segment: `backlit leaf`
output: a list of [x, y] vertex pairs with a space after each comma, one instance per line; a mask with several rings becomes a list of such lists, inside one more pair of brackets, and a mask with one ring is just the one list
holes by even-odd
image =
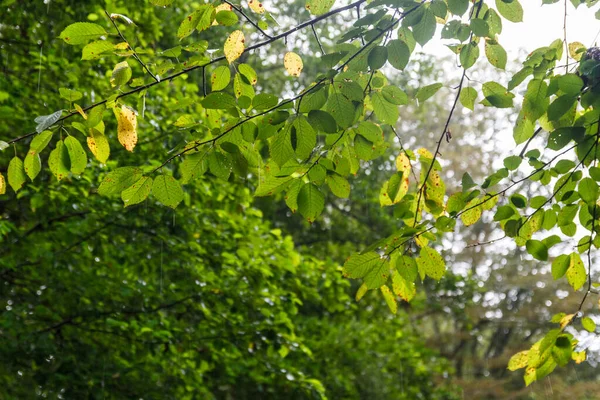
[[128, 151], [132, 152], [138, 141], [137, 128], [137, 117], [134, 111], [123, 104], [120, 109], [114, 109], [117, 116], [118, 128], [117, 126], [118, 139], [121, 145]]
[[296, 77], [300, 76], [301, 72], [303, 68], [303, 63], [301, 57], [297, 54], [293, 52], [287, 52], [284, 57], [284, 66], [289, 75]]
[[245, 38], [243, 32], [238, 29], [230, 34], [225, 43], [224, 48], [224, 52], [227, 60], [230, 64], [239, 58], [244, 51], [245, 47]]

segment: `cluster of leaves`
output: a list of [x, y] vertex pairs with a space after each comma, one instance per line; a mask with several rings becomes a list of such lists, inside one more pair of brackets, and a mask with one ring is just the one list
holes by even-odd
[[[498, 40], [503, 21], [520, 22], [524, 13], [518, 0], [467, 1], [360, 0], [335, 10], [331, 0], [308, 0], [306, 8], [315, 18], [274, 36], [265, 33], [272, 18], [257, 1], [247, 2], [251, 17], [240, 7], [218, 2], [202, 4], [181, 22], [176, 36], [181, 40], [212, 29], [233, 29], [222, 42], [197, 41], [162, 51], [153, 73], [118, 28], [117, 22], [130, 20], [120, 13], [108, 16], [120, 39], [114, 44], [102, 25], [82, 21], [66, 27], [60, 36], [68, 45], [84, 45], [81, 58], [89, 61], [115, 53], [127, 59], [116, 64], [109, 80], [115, 92], [104, 101], [85, 107], [74, 104], [64, 117], [62, 110], [40, 118], [25, 161], [15, 156], [8, 166], [8, 182], [16, 192], [41, 172], [41, 155], [58, 129], [68, 137], [56, 141], [47, 163], [58, 180], [83, 173], [88, 163], [85, 151], [76, 136], [82, 134], [97, 162], [106, 163], [110, 153], [103, 111], [112, 109], [117, 117], [117, 140], [129, 151], [133, 151], [138, 139], [137, 115], [124, 101], [134, 94], [151, 97], [151, 88], [200, 70], [202, 96], [182, 97], [180, 107], [190, 106], [194, 111], [180, 116], [174, 126], [190, 131], [185, 143], [164, 160], [116, 168], [107, 173], [97, 189], [102, 196], [120, 195], [126, 207], [139, 204], [151, 196], [173, 209], [186, 198], [182, 185], [191, 185], [207, 173], [226, 181], [237, 177], [257, 177], [255, 197], [284, 193], [286, 205], [312, 223], [325, 209], [325, 190], [342, 199], [350, 196], [349, 176], [357, 173], [364, 162], [384, 155], [394, 136], [394, 126], [400, 118], [399, 107], [413, 101], [424, 102], [444, 86], [441, 82], [423, 86], [410, 99], [405, 88], [390, 85], [385, 73], [391, 69], [404, 70], [417, 44], [423, 46], [433, 38], [438, 24], [443, 25], [442, 38], [453, 41], [448, 48], [457, 55], [463, 71], [455, 100], [435, 150], [404, 151], [395, 157], [397, 170], [380, 191], [381, 206], [392, 206], [400, 223], [396, 232], [348, 259], [343, 268], [346, 276], [364, 281], [356, 296], [358, 300], [370, 289], [379, 289], [393, 313], [397, 311], [396, 297], [409, 301], [414, 297], [416, 278], [440, 280], [446, 269], [444, 259], [432, 244], [446, 232], [452, 232], [459, 217], [464, 225], [473, 225], [507, 193], [510, 199], [496, 210], [494, 217], [506, 234], [538, 260], [547, 261], [549, 249], [562, 239], [551, 231], [546, 238], [534, 239], [534, 234], [559, 228], [562, 234], [573, 237], [581, 226], [590, 233], [579, 241], [577, 252], [553, 262], [553, 274], [557, 279], [565, 275], [575, 291], [592, 282], [579, 255], [597, 248], [598, 158], [600, 83], [597, 51], [575, 43], [569, 46], [570, 57], [580, 61], [577, 71], [556, 74], [563, 54], [563, 42], [559, 40], [532, 52], [506, 86], [492, 80], [481, 85], [481, 107], [512, 108], [519, 84], [529, 81], [513, 134], [518, 145], [527, 142], [521, 155], [506, 158], [503, 167], [478, 184], [467, 174], [462, 179], [463, 192], [448, 195], [440, 175], [439, 151], [444, 139], [451, 140], [448, 126], [458, 102], [473, 110], [480, 91], [468, 85], [467, 71], [478, 61], [482, 45], [489, 64], [504, 70], [508, 56]], [[304, 89], [286, 98], [261, 90], [256, 71], [242, 57], [339, 13], [361, 7], [368, 12], [342, 33], [330, 52], [322, 52], [320, 73]], [[528, 357], [526, 383], [542, 377], [576, 353], [565, 354], [578, 343], [563, 332], [566, 322], [557, 334], [549, 333], [537, 356]], [[526, 180], [553, 187], [550, 196], [540, 195], [529, 200], [512, 189]], [[302, 76], [302, 59], [293, 51], [284, 55], [283, 66], [294, 79]], [[543, 132], [549, 132], [545, 147], [560, 153], [549, 155], [526, 147]], [[268, 37], [263, 41], [247, 46], [244, 24]], [[531, 172], [503, 188], [497, 188], [525, 166], [526, 161]], [[81, 95], [67, 88], [60, 94], [72, 103]], [[133, 78], [131, 61], [140, 64], [143, 76]], [[593, 7], [595, 2], [574, 0], [572, 5]], [[182, 62], [178, 60], [183, 51], [196, 53]], [[419, 164], [420, 175], [411, 180], [415, 163]], [[165, 7], [173, 2], [156, 0], [153, 4]], [[218, 45], [218, 55], [207, 52]], [[573, 222], [578, 214], [580, 226]]]

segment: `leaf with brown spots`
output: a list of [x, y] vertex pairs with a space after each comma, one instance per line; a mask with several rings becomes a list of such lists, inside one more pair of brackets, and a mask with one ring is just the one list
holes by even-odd
[[118, 140], [128, 151], [132, 152], [137, 143], [138, 138], [137, 133], [137, 118], [135, 112], [123, 104], [120, 109], [116, 109], [118, 126]]

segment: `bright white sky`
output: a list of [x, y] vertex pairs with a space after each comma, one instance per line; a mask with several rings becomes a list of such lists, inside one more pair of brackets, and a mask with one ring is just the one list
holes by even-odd
[[[524, 10], [524, 21], [520, 23], [512, 23], [503, 19], [503, 30], [498, 39], [500, 44], [508, 51], [509, 59], [516, 60], [520, 49], [524, 49], [528, 53], [537, 48], [549, 45], [554, 39], [562, 39], [564, 35], [563, 30], [564, 5], [562, 1], [558, 3], [549, 5], [541, 5], [541, 0], [520, 0]], [[590, 9], [583, 5], [575, 9], [569, 1], [567, 11], [567, 39], [569, 43], [576, 41], [583, 43], [587, 47], [592, 46], [598, 39], [597, 35], [600, 30], [600, 20], [595, 19], [594, 13], [598, 7]], [[450, 54], [449, 50], [439, 41], [432, 41], [426, 45], [423, 51], [434, 54]]]

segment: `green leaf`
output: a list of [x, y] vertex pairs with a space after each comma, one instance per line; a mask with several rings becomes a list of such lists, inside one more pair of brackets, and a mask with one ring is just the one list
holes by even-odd
[[225, 26], [231, 26], [237, 23], [238, 19], [237, 14], [231, 11], [227, 10], [221, 10], [223, 11], [219, 11], [216, 15], [216, 20], [218, 24]]
[[408, 63], [410, 56], [410, 50], [406, 43], [402, 40], [394, 39], [389, 42], [387, 46], [388, 54], [388, 60], [391, 65], [395, 68], [399, 70], [404, 70]]
[[506, 66], [507, 60], [507, 54], [504, 48], [494, 40], [485, 40], [485, 53], [487, 58], [491, 65], [497, 68], [504, 70]]
[[291, 176], [279, 177], [272, 175], [268, 175], [260, 180], [259, 184], [254, 194], [256, 197], [269, 196], [280, 192], [285, 189], [288, 185], [294, 178]]
[[98, 194], [105, 196], [116, 194], [120, 194], [122, 191], [131, 186], [141, 178], [142, 178], [143, 173], [141, 169], [136, 167], [120, 167], [108, 173], [103, 180], [98, 189]]
[[480, 53], [478, 45], [474, 42], [471, 42], [461, 48], [459, 59], [461, 64], [464, 69], [468, 69], [472, 67], [475, 63], [478, 58]]
[[308, 116], [309, 121], [314, 128], [319, 131], [327, 133], [337, 133], [338, 131], [337, 124], [333, 117], [328, 113], [324, 111], [320, 110], [311, 110]]
[[33, 151], [37, 153], [41, 153], [47, 146], [51, 140], [53, 133], [50, 131], [43, 131], [34, 137], [30, 144], [30, 152]]
[[396, 86], [389, 85], [384, 87], [381, 91], [381, 93], [386, 101], [392, 104], [397, 105], [404, 105], [408, 104], [408, 97], [406, 93]]
[[368, 63], [369, 67], [373, 70], [377, 70], [383, 67], [387, 61], [388, 57], [388, 51], [386, 47], [382, 46], [376, 46], [369, 52], [368, 59]]
[[112, 87], [120, 87], [126, 84], [131, 79], [132, 75], [132, 71], [127, 61], [122, 61], [115, 66], [112, 72], [110, 82]]
[[196, 29], [200, 31], [207, 29], [211, 26], [215, 18], [215, 8], [210, 4], [203, 4], [195, 11], [183, 20], [178, 29], [177, 36], [180, 40], [192, 34]]
[[227, 93], [221, 92], [214, 92], [209, 94], [203, 99], [201, 103], [204, 108], [209, 109], [227, 109], [236, 107], [236, 102], [233, 96]]
[[160, 202], [164, 205], [175, 209], [179, 203], [183, 200], [184, 193], [180, 184], [171, 176], [162, 174], [155, 178], [152, 187], [152, 195]]
[[143, 177], [138, 180], [132, 185], [126, 189], [122, 191], [121, 196], [123, 202], [125, 207], [137, 204], [143, 201], [147, 198], [150, 193], [152, 189], [152, 178], [148, 177]]
[[548, 249], [546, 245], [542, 242], [537, 240], [528, 240], [526, 243], [526, 248], [529, 254], [533, 256], [536, 260], [545, 261], [548, 259]]
[[587, 203], [592, 205], [595, 204], [598, 198], [598, 184], [591, 178], [586, 177], [579, 182], [578, 189], [579, 194], [583, 200]]
[[320, 15], [325, 13], [330, 10], [336, 0], [307, 0], [305, 8], [313, 15]]
[[41, 160], [39, 154], [29, 151], [24, 161], [24, 169], [28, 177], [33, 181], [38, 174], [41, 170]]
[[557, 121], [570, 110], [573, 109], [573, 111], [577, 103], [577, 96], [571, 95], [562, 95], [557, 98], [548, 106], [547, 113], [548, 120], [553, 121]]
[[70, 169], [70, 159], [67, 148], [62, 140], [57, 142], [55, 149], [51, 153], [48, 161], [50, 170], [55, 176], [59, 181], [68, 176]]
[[85, 169], [87, 165], [87, 156], [82, 146], [78, 140], [71, 136], [69, 136], [63, 141], [69, 155], [70, 163], [70, 169], [73, 174], [78, 175], [82, 174]]
[[108, 41], [104, 40], [98, 40], [100, 41], [95, 41], [88, 44], [83, 48], [81, 60], [94, 60], [98, 59], [108, 52], [114, 50], [114, 45]]
[[66, 43], [72, 45], [88, 43], [90, 40], [97, 39], [104, 35], [108, 35], [103, 27], [94, 23], [84, 22], [77, 22], [66, 27], [60, 34], [59, 38], [63, 39]]
[[559, 88], [564, 94], [569, 95], [574, 95], [572, 96], [578, 95], [581, 91], [584, 85], [583, 80], [577, 75], [572, 73], [568, 73], [557, 78], [557, 83]]
[[226, 156], [222, 153], [218, 151], [212, 151], [208, 157], [208, 167], [211, 173], [222, 180], [227, 181], [231, 173], [232, 165], [231, 160]]
[[449, 0], [447, 1], [448, 5], [448, 8], [451, 13], [458, 16], [462, 16], [467, 10], [469, 5], [469, 0]]
[[474, 107], [475, 101], [478, 95], [477, 91], [474, 88], [470, 87], [464, 87], [466, 88], [462, 88], [459, 98], [460, 101], [463, 106], [471, 110], [474, 110]]
[[303, 216], [311, 223], [322, 213], [324, 206], [324, 195], [320, 191], [318, 187], [311, 183], [303, 186], [298, 194], [298, 209], [301, 215]]
[[211, 86], [213, 91], [219, 91], [225, 89], [229, 85], [231, 78], [231, 74], [229, 66], [218, 66], [214, 71], [211, 77]]
[[335, 93], [330, 95], [326, 104], [326, 111], [330, 113], [333, 117], [339, 126], [343, 128], [347, 128], [351, 126], [354, 120], [355, 108], [351, 101], [347, 97], [340, 93]]
[[337, 174], [331, 174], [326, 177], [326, 181], [332, 193], [336, 196], [340, 198], [348, 198], [350, 193], [350, 185], [348, 181], [343, 177]]
[[305, 116], [300, 115], [293, 121], [293, 127], [295, 130], [295, 137], [296, 141], [295, 150], [297, 158], [304, 160], [308, 158], [312, 154], [313, 150], [316, 146], [316, 141], [317, 137], [316, 133]]
[[206, 156], [206, 152], [194, 152], [185, 156], [183, 161], [181, 165], [181, 173], [183, 182], [187, 183], [197, 179], [201, 176], [205, 174], [208, 169], [208, 162]]
[[495, 0], [496, 8], [501, 15], [506, 19], [510, 21], [515, 23], [523, 21], [523, 10], [521, 5], [518, 0]]
[[492, 82], [487, 82], [482, 85], [482, 89], [484, 97], [484, 99], [481, 103], [486, 106], [492, 106], [498, 108], [510, 108], [513, 106], [513, 102], [514, 94], [510, 93], [503, 86], [496, 82], [490, 81]]
[[440, 280], [444, 274], [446, 269], [445, 263], [441, 256], [437, 251], [433, 249], [428, 247], [423, 247], [420, 252], [420, 256], [416, 260], [419, 270], [423, 275], [426, 275], [436, 280]]
[[264, 110], [272, 108], [278, 104], [278, 97], [274, 95], [265, 93], [261, 93], [257, 95], [252, 99], [252, 108], [259, 110]]
[[428, 8], [424, 8], [423, 14], [420, 20], [417, 24], [413, 26], [413, 35], [416, 42], [423, 46], [432, 39], [435, 33], [436, 29], [436, 18], [432, 11]]
[[529, 82], [527, 91], [524, 97], [522, 111], [525, 117], [531, 121], [535, 121], [545, 113], [549, 104], [549, 99], [547, 96], [547, 91], [548, 87], [544, 80], [538, 79], [534, 79]]
[[10, 162], [8, 168], [8, 183], [16, 193], [22, 188], [27, 179], [25, 172], [24, 167], [23, 161], [19, 158], [15, 156]]
[[398, 108], [395, 104], [389, 103], [385, 98], [383, 94], [379, 92], [371, 93], [371, 100], [374, 111], [378, 118], [383, 122], [391, 125], [395, 125], [399, 117], [399, 113]]
[[59, 88], [59, 93], [61, 98], [68, 100], [69, 102], [73, 102], [78, 100], [82, 98], [82, 93], [78, 91], [66, 88]]
[[584, 329], [585, 329], [589, 332], [595, 332], [596, 328], [596, 323], [589, 317], [583, 317], [581, 323], [582, 325]]
[[581, 127], [566, 127], [562, 128], [559, 128], [551, 132], [549, 136], [547, 146], [549, 149], [558, 151], [565, 147], [571, 140], [578, 142], [584, 137], [585, 133], [585, 129]]
[[568, 283], [572, 286], [575, 291], [579, 290], [584, 284], [586, 282], [587, 276], [585, 268], [579, 254], [575, 253], [570, 254], [569, 266], [566, 272], [567, 279]]
[[522, 158], [518, 156], [510, 156], [506, 158], [505, 158], [503, 162], [505, 167], [509, 170], [517, 170], [520, 165], [522, 161]]
[[443, 83], [435, 83], [419, 88], [416, 94], [416, 99], [420, 102], [418, 103], [422, 103], [434, 95], [439, 89], [443, 87]]

